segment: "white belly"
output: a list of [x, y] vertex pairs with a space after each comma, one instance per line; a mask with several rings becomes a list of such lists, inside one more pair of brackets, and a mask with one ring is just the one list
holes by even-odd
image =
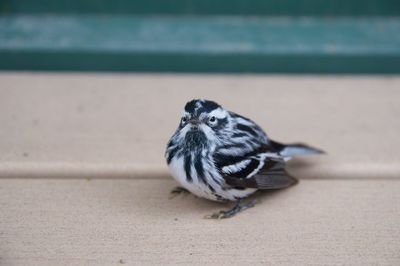
[[172, 175], [181, 185], [192, 193], [200, 197], [206, 198], [210, 200], [216, 201], [227, 200], [235, 201], [239, 198], [243, 198], [248, 196], [256, 191], [256, 189], [244, 189], [246, 190], [229, 189], [223, 190], [220, 185], [215, 184], [212, 180], [208, 179], [213, 185], [215, 192], [211, 191], [209, 187], [202, 182], [197, 176], [193, 168], [191, 172], [192, 179], [190, 183], [187, 179], [186, 174], [184, 167], [184, 162], [183, 157], [178, 158], [174, 157], [169, 164], [169, 168]]

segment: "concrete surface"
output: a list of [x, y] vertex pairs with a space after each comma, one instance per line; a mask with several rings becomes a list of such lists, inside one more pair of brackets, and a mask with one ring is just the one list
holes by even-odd
[[[20, 73], [0, 73], [0, 265], [135, 265], [152, 264], [278, 265], [400, 265], [400, 229], [400, 142], [398, 137], [400, 126], [400, 77], [376, 76], [321, 77], [309, 76], [136, 75]], [[165, 144], [177, 125], [182, 107], [187, 100], [200, 97], [214, 99], [230, 109], [252, 118], [265, 128], [271, 137], [283, 141], [303, 141], [326, 150], [327, 156], [295, 159], [289, 166], [289, 171], [302, 180], [298, 185], [288, 190], [260, 195], [261, 203], [232, 219], [221, 221], [203, 220], [202, 216], [229, 207], [190, 196], [168, 200], [168, 193], [176, 184], [168, 175], [163, 157]]]
[[398, 265], [400, 261], [400, 217], [400, 181], [329, 180], [304, 180], [297, 186], [287, 190], [261, 196], [261, 204], [231, 219], [219, 221], [202, 219], [203, 215], [220, 210], [224, 205], [200, 199], [190, 196], [168, 200], [168, 194], [175, 184], [172, 180], [37, 180], [3, 179], [1, 183], [0, 201], [4, 210], [0, 218], [2, 265], [118, 265], [121, 259], [128, 265], [189, 265], [359, 265]]

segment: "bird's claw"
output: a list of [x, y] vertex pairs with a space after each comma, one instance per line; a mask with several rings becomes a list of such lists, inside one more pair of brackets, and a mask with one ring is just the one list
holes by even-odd
[[223, 219], [230, 218], [234, 216], [238, 213], [249, 208], [250, 208], [254, 207], [257, 202], [256, 200], [253, 200], [245, 204], [241, 205], [240, 202], [233, 207], [232, 209], [225, 211], [220, 211], [216, 213], [214, 213], [210, 215], [205, 215], [204, 218], [207, 219], [219, 219], [217, 220]]
[[219, 212], [211, 214], [212, 215], [205, 215], [204, 218], [207, 219], [218, 219], [218, 220], [232, 217], [234, 215], [227, 213], [230, 211], [219, 211]]
[[170, 194], [169, 199], [172, 199], [179, 195], [185, 195], [189, 194], [189, 191], [186, 189], [182, 187], [175, 187], [175, 188], [171, 190]]

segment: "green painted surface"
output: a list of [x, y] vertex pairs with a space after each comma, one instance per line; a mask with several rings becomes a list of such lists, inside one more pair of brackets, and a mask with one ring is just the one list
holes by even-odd
[[156, 16], [152, 17], [144, 16], [32, 16], [27, 15], [0, 17], [0, 49], [79, 51], [150, 52], [165, 53], [175, 52], [182, 53], [235, 53], [250, 54], [254, 53], [287, 54], [327, 54], [331, 55], [348, 54], [400, 54], [400, 19], [371, 19], [367, 18], [349, 19], [344, 18], [334, 19], [297, 18], [227, 17], [164, 17]]
[[350, 0], [148, 0], [144, 1], [132, 0], [38, 0], [0, 0], [0, 13], [6, 14], [15, 13], [93, 13], [122, 14], [183, 14], [214, 15], [218, 14], [227, 15], [262, 15], [285, 16], [393, 16], [400, 15], [400, 0], [366, 0], [362, 1]]
[[169, 71], [192, 72], [286, 72], [309, 73], [400, 73], [400, 19], [390, 18], [337, 18], [333, 19], [313, 18], [237, 17], [187, 17], [165, 16], [95, 16], [85, 15], [43, 16], [21, 15], [0, 17], [0, 69], [37, 70], [90, 70], [113, 71]]
[[334, 56], [324, 55], [282, 55], [260, 54], [195, 54], [173, 53], [131, 53], [71, 52], [16, 51], [10, 52], [0, 51], [0, 69], [7, 70], [81, 71], [109, 71], [126, 72], [130, 71], [141, 72], [180, 72], [193, 73], [197, 72], [210, 73], [312, 73], [377, 74], [400, 73], [400, 56], [382, 55], [355, 56], [349, 55]]

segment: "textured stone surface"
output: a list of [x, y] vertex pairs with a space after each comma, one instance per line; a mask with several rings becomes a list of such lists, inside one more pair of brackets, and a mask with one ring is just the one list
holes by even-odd
[[299, 185], [284, 191], [261, 195], [261, 203], [231, 219], [218, 221], [202, 219], [204, 215], [226, 208], [226, 206], [189, 196], [168, 200], [168, 192], [176, 184], [170, 180], [48, 180], [2, 179], [0, 183], [0, 200], [1, 204], [0, 235], [1, 265], [117, 265], [121, 259], [128, 265], [174, 265], [178, 264], [251, 265], [398, 265], [400, 261], [400, 247], [397, 242], [400, 237], [400, 182], [393, 180], [303, 180]]

